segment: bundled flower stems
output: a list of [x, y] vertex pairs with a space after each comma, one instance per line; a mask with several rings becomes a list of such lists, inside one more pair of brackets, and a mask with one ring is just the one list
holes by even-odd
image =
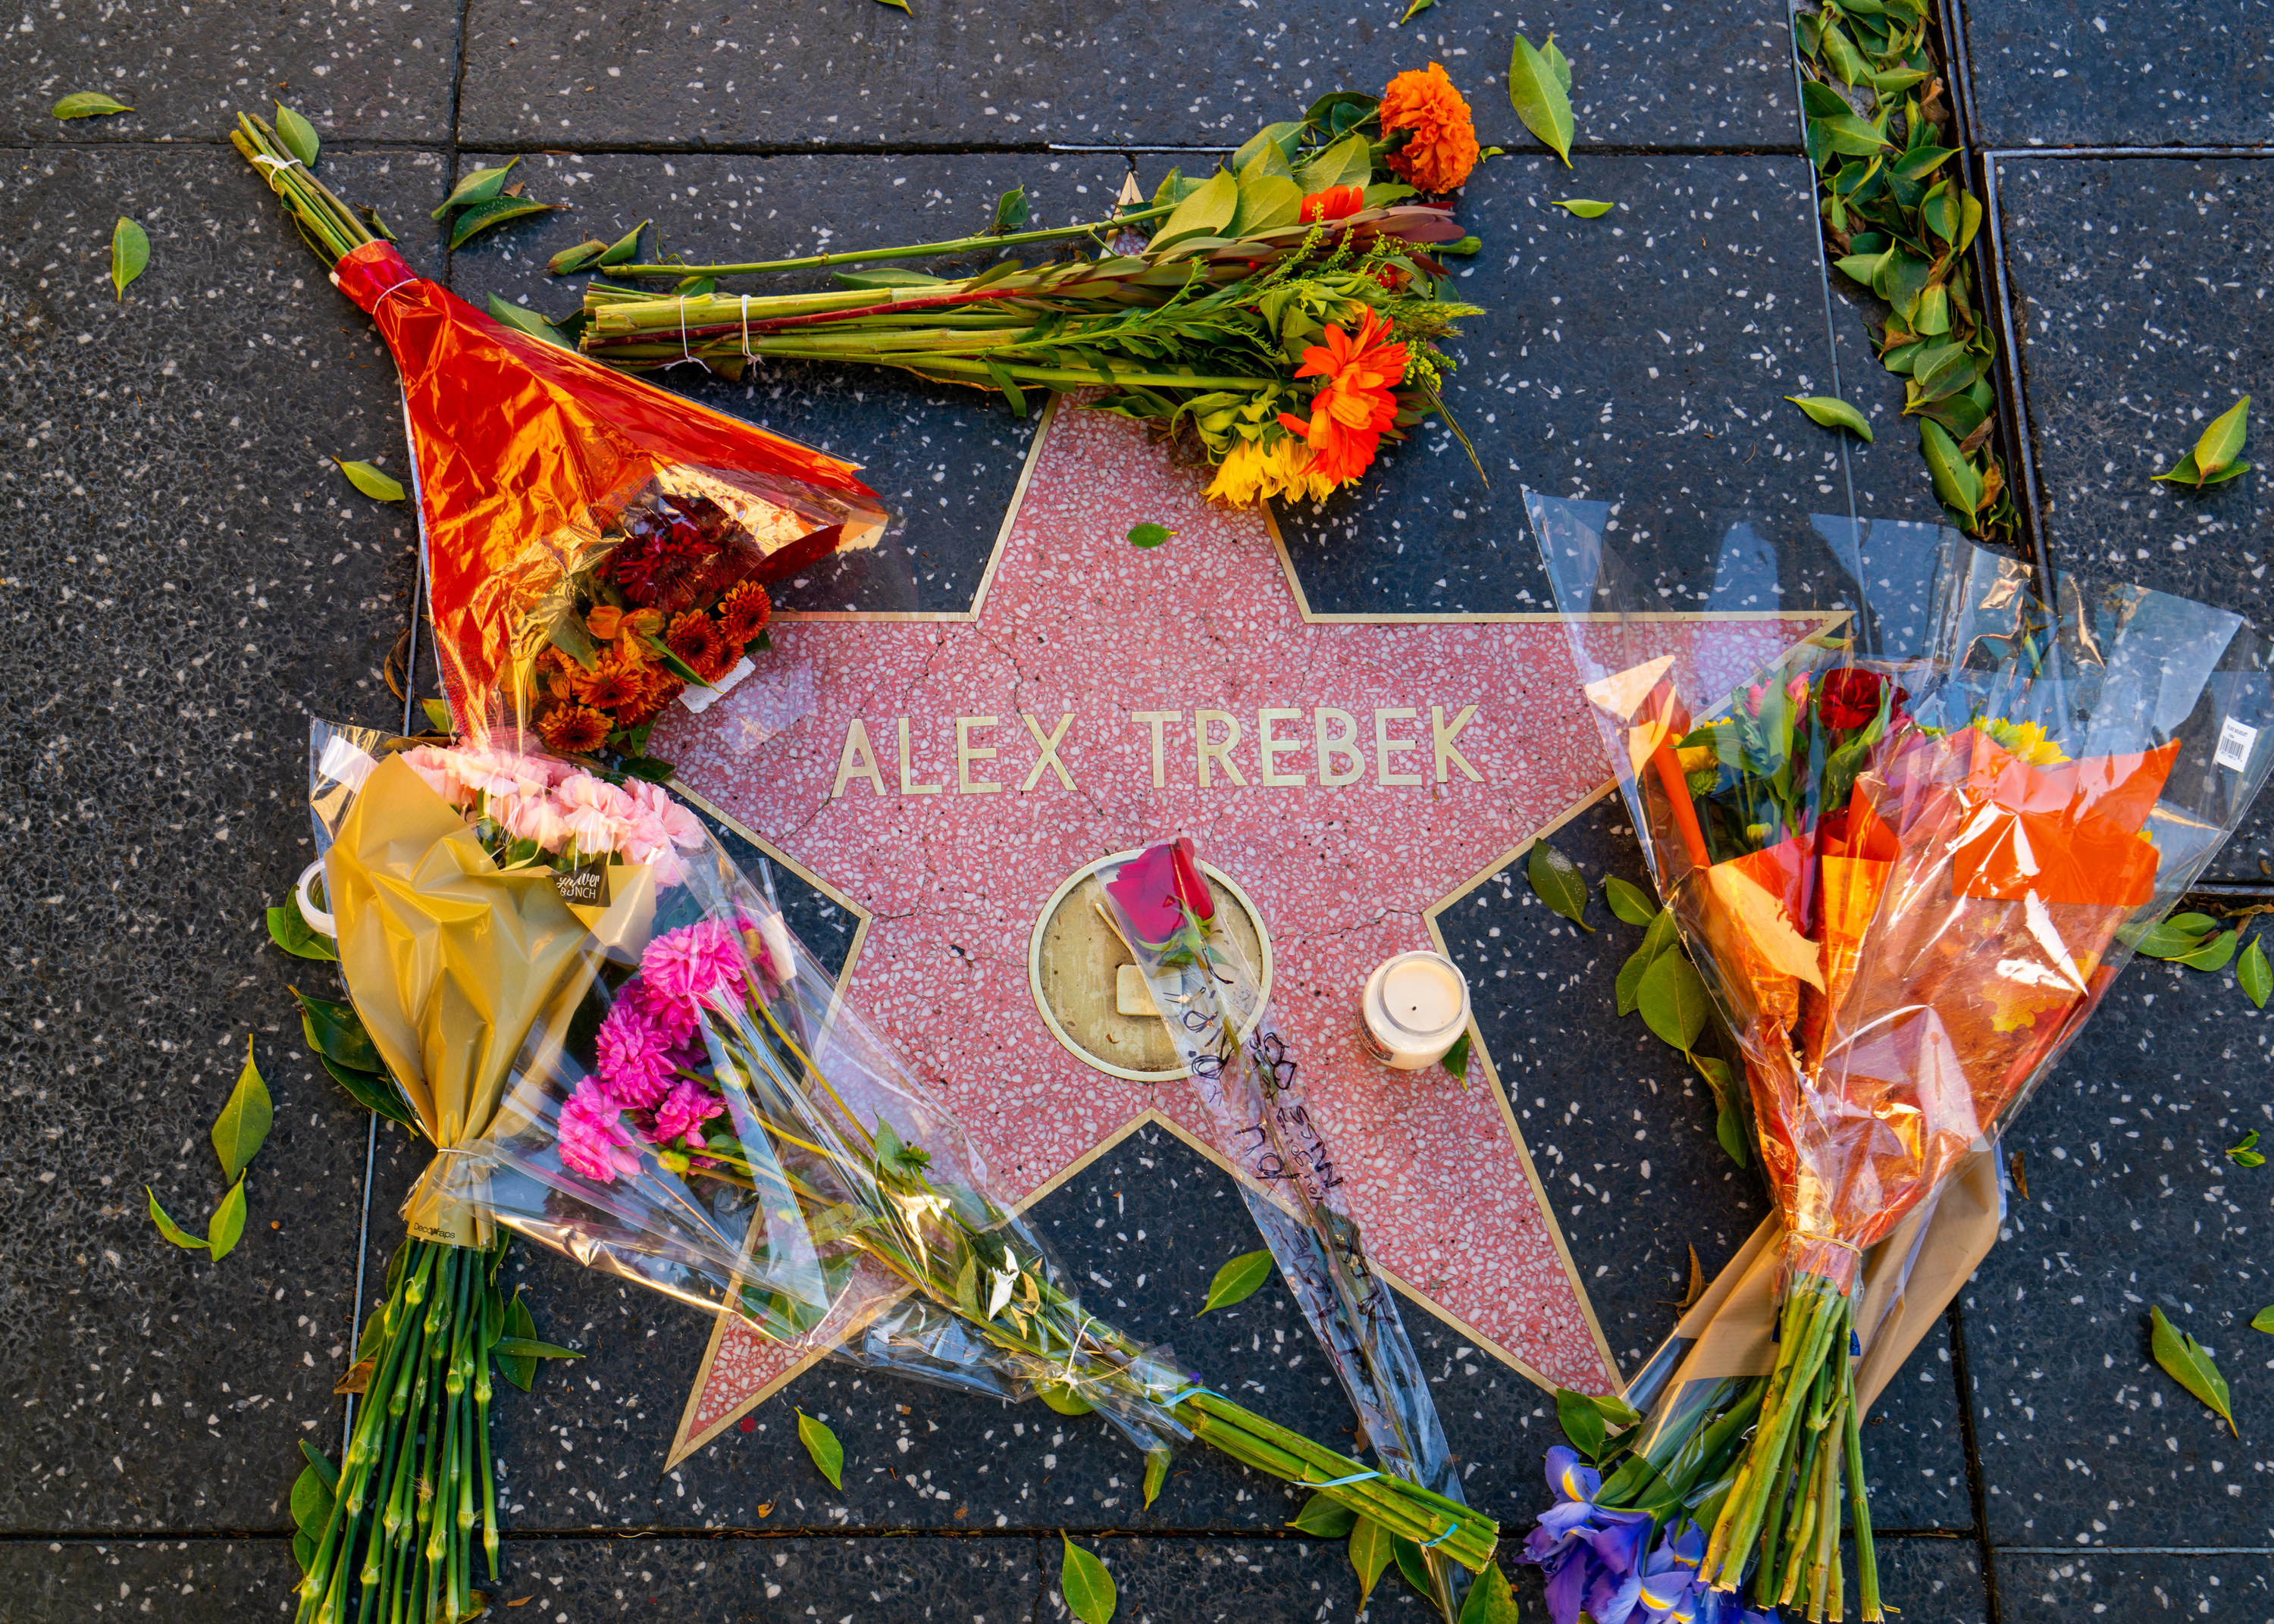
[[[375, 1040], [403, 1021], [429, 1052], [478, 1054], [500, 1067], [495, 1089], [468, 1107], [469, 1131], [438, 1163], [424, 1198], [467, 1210], [626, 1280], [745, 1321], [770, 1339], [901, 1374], [1015, 1400], [1044, 1392], [1059, 1410], [1098, 1409], [1147, 1451], [1146, 1498], [1160, 1490], [1171, 1443], [1193, 1437], [1473, 1571], [1491, 1562], [1497, 1527], [1456, 1499], [1347, 1458], [1231, 1402], [1087, 1311], [1038, 1237], [992, 1184], [970, 1139], [795, 943], [771, 896], [742, 876], [698, 823], [651, 786], [615, 788], [558, 759], [468, 745], [446, 749], [320, 728], [316, 801], [350, 987]], [[377, 1467], [357, 1449], [343, 1470], [336, 1546], [350, 1553], [376, 1544], [390, 1500], [365, 1485]], [[310, 1574], [336, 1618], [388, 1571], [383, 1555]], [[481, 1330], [467, 1331], [448, 1357], [482, 1363]], [[373, 938], [388, 944], [383, 965], [360, 949]]]
[[[1715, 1327], [1684, 1326], [1701, 1340], [1607, 1478], [1565, 1449], [1551, 1455], [1550, 1479], [1563, 1498], [1527, 1539], [1527, 1559], [1547, 1565], [1552, 1616], [1620, 1624], [1638, 1609], [1705, 1618], [1785, 1607], [1811, 1620], [1843, 1618], [1842, 1511], [1854, 1522], [1859, 1616], [1882, 1617], [1858, 1428], [1867, 1253], [1903, 1225], [1911, 1237], [1962, 1169], [1978, 1188], [1988, 1147], [2088, 1019], [2142, 935], [2164, 916], [2240, 819], [2269, 768], [2274, 708], [2262, 646], [2237, 615], [2143, 589], [2062, 575], [2047, 581], [1947, 531], [1823, 520], [1791, 539], [1734, 529], [1720, 550], [1685, 559], [1668, 528], [1594, 504], [1527, 496], [1541, 550], [1652, 874], [1742, 1061], [1782, 1239], [1773, 1260], [1774, 1362], [1765, 1376], [1707, 1372], [1698, 1357]], [[1883, 1306], [1919, 1248], [1892, 1241], [1876, 1258]], [[1967, 1273], [1933, 1259], [1944, 1301]]]
[[[1148, 206], [1094, 224], [755, 263], [616, 265], [587, 286], [579, 342], [586, 356], [636, 372], [697, 360], [734, 379], [754, 363], [788, 360], [894, 367], [927, 380], [998, 391], [1024, 416], [1030, 391], [1102, 390], [1088, 405], [1150, 422], [1215, 470], [1209, 495], [1241, 506], [1270, 497], [1319, 499], [1360, 478], [1381, 445], [1442, 410], [1442, 380], [1453, 365], [1434, 342], [1478, 310], [1444, 297], [1445, 266], [1430, 251], [1473, 252], [1448, 199], [1480, 159], [1468, 107], [1439, 66], [1398, 74], [1380, 100], [1344, 91], [1321, 99], [1302, 119], [1269, 125], [1241, 147], [1228, 168], [1201, 180], [1171, 172]], [[1097, 252], [1030, 267], [1005, 259], [973, 275], [945, 279], [887, 268], [839, 273], [844, 291], [785, 294], [719, 292], [719, 278], [983, 251], [1088, 237]], [[593, 241], [555, 259], [556, 272], [590, 268], [608, 245]], [[666, 276], [680, 289], [659, 295], [624, 282]]]
[[[344, 290], [374, 318], [400, 365], [428, 584], [453, 705], [482, 695], [479, 726], [531, 731], [565, 751], [606, 750], [652, 777], [668, 771], [642, 754], [661, 706], [729, 683], [763, 643], [768, 583], [840, 547], [874, 545], [885, 515], [847, 465], [689, 403], [483, 316], [410, 270], [379, 226], [337, 199], [261, 119], [246, 117], [231, 135]], [[441, 1195], [442, 1175], [462, 1141], [481, 1134], [519, 1046], [551, 1016], [547, 1000], [591, 933], [577, 898], [604, 892], [612, 864], [665, 874], [688, 815], [580, 773], [530, 783], [495, 775], [483, 783], [514, 820], [471, 831], [446, 808], [423, 826], [435, 865], [418, 883], [516, 928], [480, 938], [438, 979], [410, 972], [420, 927], [367, 883], [380, 855], [337, 846], [318, 796], [327, 883], [353, 1009], [304, 999], [310, 1041], [358, 1100], [414, 1127], [439, 1153], [408, 1207], [410, 1237], [395, 1256], [383, 1308], [368, 1324], [351, 1378], [365, 1391], [329, 1507], [295, 1545], [304, 1563], [303, 1620], [459, 1619], [473, 1604], [475, 1521], [494, 1578], [497, 1529], [487, 1427], [493, 1364], [526, 1387], [535, 1327], [498, 1284], [504, 1245], [471, 1205]], [[531, 862], [539, 850], [577, 871], [562, 891]], [[349, 763], [365, 757], [345, 738], [331, 738]]]

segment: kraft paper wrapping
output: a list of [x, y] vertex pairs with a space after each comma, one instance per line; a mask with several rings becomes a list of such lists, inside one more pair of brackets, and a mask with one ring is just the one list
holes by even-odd
[[[1860, 1414], [1870, 1407], [1999, 1238], [1999, 1184], [1994, 1147], [1977, 1151], [1959, 1164], [1930, 1207], [1916, 1210], [1865, 1255], [1862, 1271], [1864, 1292], [1856, 1314], [1856, 1331], [1864, 1352], [1855, 1371]], [[1783, 1225], [1773, 1214], [1761, 1224], [1681, 1320], [1675, 1335], [1697, 1341], [1673, 1378], [1673, 1388], [1695, 1379], [1768, 1374], [1775, 1365], [1776, 1279], [1784, 1248]]]
[[439, 1154], [404, 1203], [409, 1229], [421, 1237], [465, 1247], [487, 1243], [489, 1224], [471, 1205], [441, 1193], [444, 1169], [455, 1147], [486, 1133], [514, 1062], [532, 1030], [563, 1030], [604, 961], [634, 957], [649, 935], [655, 899], [646, 866], [611, 864], [611, 903], [605, 910], [563, 902], [548, 868], [499, 869], [464, 819], [398, 757], [388, 756], [365, 779], [326, 858], [325, 884], [337, 921], [339, 958], [353, 1005]]

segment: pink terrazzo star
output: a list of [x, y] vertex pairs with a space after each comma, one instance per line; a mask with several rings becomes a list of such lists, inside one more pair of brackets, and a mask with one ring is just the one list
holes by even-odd
[[[778, 620], [770, 668], [697, 717], [675, 714], [652, 743], [695, 792], [852, 902], [869, 920], [847, 991], [942, 1087], [1005, 1184], [1023, 1198], [1151, 1116], [1204, 1145], [1205, 1119], [1185, 1083], [1133, 1084], [1090, 1069], [1045, 1028], [1030, 989], [1027, 950], [1039, 912], [1068, 875], [1107, 854], [1184, 832], [1257, 903], [1277, 956], [1273, 999], [1374, 1259], [1413, 1298], [1535, 1381], [1602, 1392], [1620, 1380], [1487, 1056], [1476, 1056], [1465, 1091], [1442, 1071], [1391, 1072], [1363, 1054], [1357, 1011], [1363, 979], [1385, 957], [1437, 943], [1433, 914], [1594, 795], [1608, 776], [1600, 739], [1581, 700], [1564, 630], [1551, 615], [1314, 620], [1299, 604], [1283, 554], [1261, 515], [1215, 509], [1133, 424], [1065, 408], [1042, 430], [1028, 484], [969, 617]], [[673, 1460], [729, 1425], [794, 1372], [784, 1351], [723, 1320], [697, 1379]], [[1124, 537], [1143, 521], [1177, 532], [1164, 547], [1137, 550]], [[1762, 654], [1785, 645], [1782, 628], [1762, 623]]]

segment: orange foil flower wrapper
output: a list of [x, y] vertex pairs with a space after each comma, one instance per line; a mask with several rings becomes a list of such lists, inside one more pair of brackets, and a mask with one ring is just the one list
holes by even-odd
[[[775, 583], [840, 549], [874, 546], [887, 515], [850, 464], [741, 422], [496, 322], [412, 270], [390, 244], [373, 241], [339, 259], [334, 280], [380, 326], [401, 371], [437, 650], [456, 720], [477, 737], [496, 724], [531, 728], [546, 703], [538, 663], [549, 646], [561, 646], [585, 670], [601, 670], [585, 620], [596, 608], [638, 608], [621, 592], [591, 590], [595, 572], [624, 540], [652, 532], [651, 572], [633, 583], [632, 596], [661, 604], [655, 629], [621, 650], [648, 684], [719, 678], [725, 640], [704, 628], [680, 640], [696, 665], [664, 642], [670, 620], [714, 606], [741, 583]], [[626, 717], [590, 705], [581, 669], [577, 693], [555, 695], [617, 723]]]

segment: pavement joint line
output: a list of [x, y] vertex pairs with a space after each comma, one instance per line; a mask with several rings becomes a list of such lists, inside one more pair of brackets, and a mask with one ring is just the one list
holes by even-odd
[[1962, 1456], [1965, 1462], [1972, 1535], [1980, 1562], [1986, 1624], [2001, 1624], [2003, 1611], [1997, 1574], [1996, 1553], [1988, 1526], [1986, 1475], [1982, 1463], [1974, 1408], [1974, 1387], [1968, 1359], [1961, 1297], [1954, 1297], [1944, 1312], [1950, 1342], [1952, 1385], [1958, 1409]]

